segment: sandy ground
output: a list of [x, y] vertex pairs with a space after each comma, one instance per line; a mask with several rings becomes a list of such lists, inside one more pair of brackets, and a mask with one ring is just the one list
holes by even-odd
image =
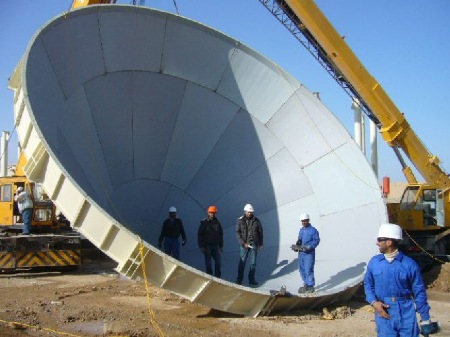
[[[148, 297], [144, 281], [130, 281], [122, 278], [114, 272], [112, 261], [88, 261], [75, 272], [48, 272], [20, 273], [12, 275], [0, 275], [1, 302], [0, 311], [0, 336], [5, 337], [30, 336], [118, 336], [124, 337], [163, 336], [223, 336], [244, 337], [266, 336], [327, 337], [361, 337], [376, 336], [372, 308], [364, 303], [361, 293], [354, 297], [351, 301], [312, 311], [302, 311], [283, 316], [275, 316], [252, 318], [239, 317], [194, 304], [150, 285]], [[450, 336], [450, 264], [447, 263], [425, 274], [433, 320], [439, 320], [443, 329], [437, 336]]]

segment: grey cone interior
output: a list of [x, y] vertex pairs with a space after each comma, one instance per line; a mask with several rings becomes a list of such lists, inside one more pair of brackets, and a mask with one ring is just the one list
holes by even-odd
[[[302, 285], [298, 269], [297, 255], [288, 247], [296, 242], [300, 226], [299, 215], [304, 212], [311, 214], [311, 222], [320, 232], [321, 240], [316, 256], [316, 296], [332, 301], [333, 296], [361, 282], [368, 259], [376, 252], [375, 239], [379, 224], [386, 221], [386, 211], [377, 180], [365, 158], [343, 126], [315, 95], [277, 65], [236, 40], [210, 28], [184, 18], [146, 8], [114, 5], [89, 7], [55, 18], [42, 28], [31, 42], [24, 59], [22, 81], [25, 103], [34, 131], [19, 135], [22, 140], [35, 133], [41, 139], [50, 158], [89, 203], [118, 227], [138, 236], [155, 252], [162, 224], [170, 206], [175, 206], [187, 232], [187, 245], [181, 249], [182, 263], [175, 262], [158, 252], [163, 258], [212, 282], [253, 294], [265, 294], [284, 285], [297, 297], [297, 288]], [[256, 277], [262, 285], [256, 289], [234, 286], [240, 249], [235, 236], [235, 224], [246, 203], [251, 203], [264, 227], [264, 248], [259, 252]], [[222, 281], [204, 274], [204, 259], [197, 245], [197, 229], [209, 205], [217, 205], [225, 234]], [[99, 234], [109, 235], [109, 224], [95, 223], [78, 229], [95, 243]], [[80, 216], [74, 216], [73, 203], [59, 201], [56, 194], [55, 202], [74, 224]], [[219, 293], [208, 305], [227, 311], [240, 311], [219, 303], [222, 299]], [[121, 264], [120, 254], [109, 254]], [[97, 244], [109, 255], [108, 245]], [[302, 306], [301, 297], [295, 305]]]

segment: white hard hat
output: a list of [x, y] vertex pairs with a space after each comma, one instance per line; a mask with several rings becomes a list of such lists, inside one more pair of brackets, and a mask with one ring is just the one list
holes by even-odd
[[173, 206], [172, 205], [169, 209], [169, 212], [172, 213], [176, 213], [177, 211], [177, 209]]
[[23, 187], [21, 185], [19, 188], [18, 186], [17, 192], [19, 192], [23, 191]]
[[244, 211], [249, 212], [254, 212], [253, 206], [250, 204], [246, 204], [244, 207]]
[[305, 213], [302, 213], [300, 216], [300, 221], [307, 220], [311, 219], [310, 218], [309, 214]]
[[402, 240], [402, 231], [401, 227], [396, 224], [386, 223], [387, 224], [382, 224], [379, 229], [378, 236], [378, 238], [387, 238], [391, 239]]

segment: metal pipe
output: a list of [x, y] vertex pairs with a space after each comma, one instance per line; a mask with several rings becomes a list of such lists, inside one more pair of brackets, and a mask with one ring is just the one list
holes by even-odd
[[4, 178], [7, 174], [8, 153], [7, 147], [10, 133], [6, 131], [3, 131], [2, 134], [1, 138], [1, 142], [0, 149], [1, 147], [0, 162], [0, 176]]
[[371, 159], [371, 165], [374, 172], [377, 177], [378, 177], [378, 161], [377, 140], [377, 135], [378, 131], [377, 126], [373, 121], [370, 121], [370, 139]]
[[358, 101], [354, 100], [351, 106], [352, 110], [354, 110], [354, 137], [355, 141], [363, 153], [365, 154], [364, 130], [364, 115], [362, 114], [362, 110], [360, 106]]

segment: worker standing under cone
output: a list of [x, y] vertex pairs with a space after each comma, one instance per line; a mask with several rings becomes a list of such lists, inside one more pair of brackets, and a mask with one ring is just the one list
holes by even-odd
[[300, 215], [300, 219], [302, 227], [300, 228], [296, 245], [293, 245], [292, 249], [298, 252], [298, 256], [299, 272], [304, 284], [298, 291], [300, 293], [313, 293], [315, 284], [314, 270], [315, 260], [315, 248], [319, 245], [320, 241], [319, 233], [316, 228], [311, 225], [309, 214], [305, 213]]
[[221, 224], [217, 218], [216, 215], [218, 211], [216, 206], [210, 206], [208, 209], [208, 217], [201, 221], [198, 232], [198, 244], [205, 258], [206, 273], [213, 275], [212, 264], [212, 258], [214, 261], [215, 266], [214, 271], [214, 276], [221, 278], [221, 254], [223, 251], [223, 230]]
[[244, 215], [238, 218], [236, 226], [236, 234], [238, 242], [240, 246], [240, 257], [238, 267], [238, 274], [236, 282], [238, 285], [242, 284], [245, 266], [247, 259], [250, 259], [250, 268], [248, 276], [250, 286], [255, 287], [259, 285], [255, 278], [257, 257], [258, 251], [263, 248], [263, 228], [261, 223], [258, 218], [254, 216], [254, 210], [252, 204], [246, 204], [244, 208]]
[[183, 247], [186, 243], [186, 236], [183, 224], [181, 219], [177, 217], [177, 209], [173, 205], [169, 209], [169, 214], [168, 218], [164, 221], [158, 243], [161, 250], [162, 244], [164, 239], [164, 249], [165, 253], [179, 260], [180, 260], [180, 245], [179, 238], [181, 235]]

